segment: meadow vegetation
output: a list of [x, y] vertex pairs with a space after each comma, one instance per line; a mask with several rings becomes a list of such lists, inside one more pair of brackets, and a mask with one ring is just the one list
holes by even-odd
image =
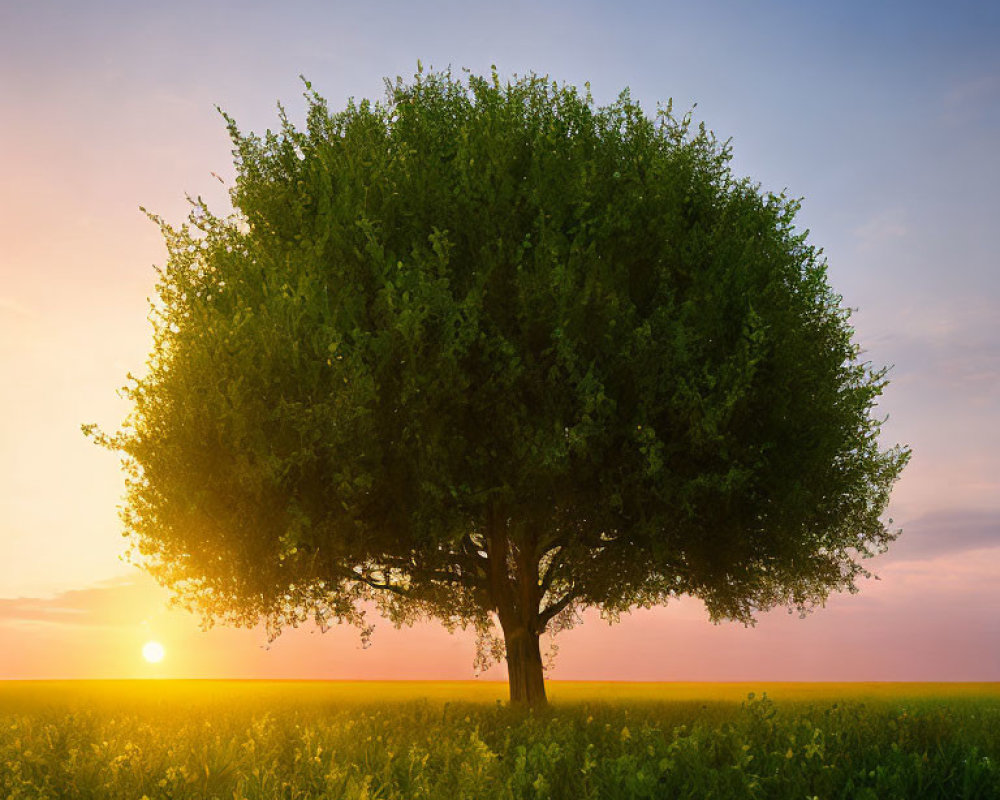
[[1000, 798], [1000, 686], [994, 684], [931, 685], [925, 684], [628, 684], [552, 683], [550, 709], [512, 709], [502, 701], [506, 686], [492, 683], [300, 683], [147, 681], [143, 682], [0, 683], [0, 798], [192, 798], [359, 798], [575, 798], [872, 798]]

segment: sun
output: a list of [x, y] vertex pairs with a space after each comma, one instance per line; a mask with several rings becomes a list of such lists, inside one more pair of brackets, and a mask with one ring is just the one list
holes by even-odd
[[165, 650], [162, 644], [156, 641], [149, 641], [142, 647], [142, 654], [146, 661], [152, 663], [157, 663], [163, 660], [165, 654]]

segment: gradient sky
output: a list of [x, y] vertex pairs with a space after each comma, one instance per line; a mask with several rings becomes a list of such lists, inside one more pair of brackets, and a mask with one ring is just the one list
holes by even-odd
[[[697, 600], [632, 615], [613, 628], [592, 617], [560, 638], [554, 678], [696, 680], [1000, 680], [1000, 271], [994, 240], [1000, 213], [1000, 5], [987, 3], [844, 2], [560, 3], [248, 3], [0, 2], [0, 677], [472, 677], [471, 639], [426, 624], [400, 632], [379, 624], [371, 649], [361, 650], [351, 630], [289, 632], [267, 649], [260, 631], [200, 630], [187, 613], [165, 610], [166, 592], [119, 558], [124, 548], [116, 513], [123, 486], [117, 460], [83, 439], [78, 426], [93, 421], [112, 431], [127, 410], [115, 393], [128, 371], [141, 372], [150, 341], [146, 301], [165, 253], [157, 230], [137, 208], [141, 204], [176, 222], [186, 213], [185, 192], [223, 210], [232, 171], [229, 140], [215, 104], [232, 114], [244, 130], [274, 127], [279, 99], [295, 120], [303, 111], [301, 73], [338, 109], [351, 97], [382, 97], [384, 76], [412, 75], [418, 58], [427, 66], [542, 73], [578, 85], [589, 79], [598, 102], [610, 101], [626, 84], [649, 111], [670, 97], [734, 145], [734, 171], [805, 199], [799, 220], [829, 259], [831, 284], [854, 309], [857, 335], [872, 362], [894, 365], [881, 413], [890, 414], [885, 441], [909, 443], [915, 454], [894, 493], [890, 513], [905, 535], [871, 566], [881, 577], [802, 620], [781, 610], [763, 616], [757, 628], [709, 624]], [[149, 637], [164, 641], [169, 657], [156, 668], [141, 663], [138, 650]]]

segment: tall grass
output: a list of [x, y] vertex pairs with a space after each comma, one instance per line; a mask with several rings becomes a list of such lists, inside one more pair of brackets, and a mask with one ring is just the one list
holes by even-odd
[[499, 701], [505, 688], [494, 684], [372, 684], [111, 682], [107, 683], [0, 684], [0, 798], [357, 798], [742, 798], [1000, 798], [1000, 686], [780, 685], [750, 696], [745, 685], [552, 684], [553, 707], [539, 714], [514, 711]]

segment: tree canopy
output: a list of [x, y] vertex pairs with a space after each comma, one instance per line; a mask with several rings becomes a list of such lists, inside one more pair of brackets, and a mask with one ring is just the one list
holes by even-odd
[[[702, 598], [712, 618], [751, 622], [755, 613], [781, 604], [806, 609], [837, 590], [855, 591], [863, 559], [885, 548], [895, 535], [880, 519], [909, 452], [898, 446], [881, 450], [875, 406], [887, 373], [862, 360], [843, 301], [828, 285], [825, 260], [793, 223], [799, 202], [731, 174], [730, 146], [667, 105], [648, 117], [627, 92], [599, 107], [588, 93], [532, 74], [516, 80], [420, 71], [411, 82], [388, 82], [385, 101], [353, 103], [335, 114], [307, 83], [307, 123], [300, 131], [281, 110], [279, 130], [248, 135], [227, 115], [237, 171], [231, 216], [217, 216], [197, 200], [186, 225], [159, 222], [169, 250], [153, 306], [154, 342], [146, 373], [125, 387], [133, 409], [119, 432], [97, 438], [122, 454], [128, 474], [123, 520], [142, 564], [208, 618], [250, 625], [266, 620], [273, 631], [311, 619], [364, 624], [363, 601], [372, 600], [397, 624], [426, 616], [476, 628], [495, 656], [506, 653], [514, 702], [544, 702], [539, 635], [571, 624], [579, 610], [594, 606], [610, 617], [685, 594]], [[498, 622], [505, 648], [489, 635]]]

